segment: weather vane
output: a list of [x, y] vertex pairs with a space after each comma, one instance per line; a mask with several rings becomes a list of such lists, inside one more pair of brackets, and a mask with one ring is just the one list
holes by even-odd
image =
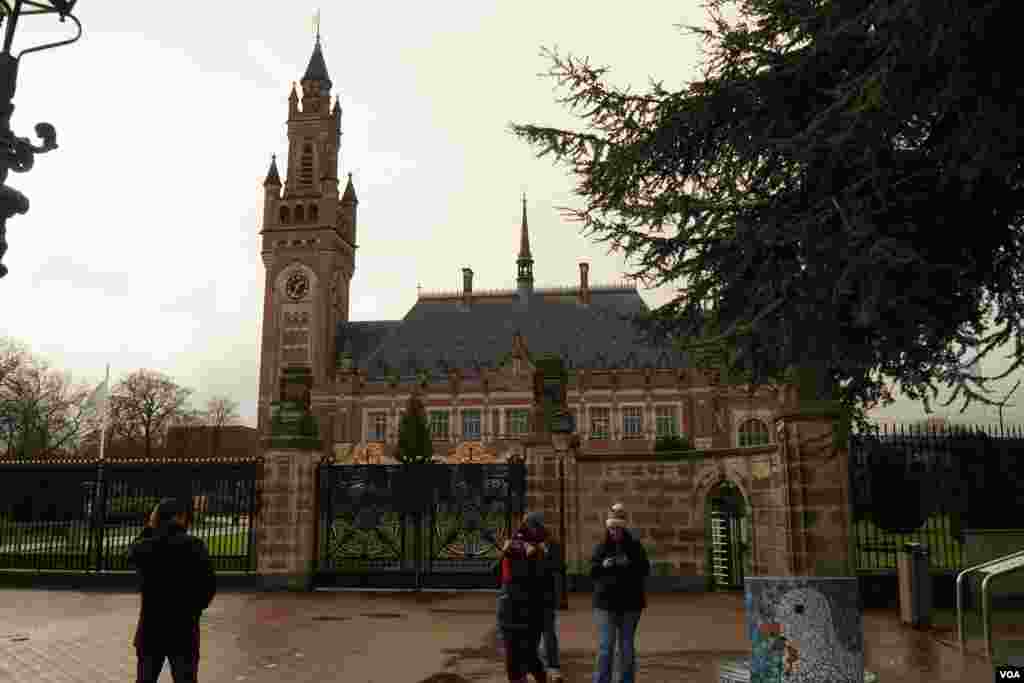
[[321, 41], [320, 40], [320, 12], [318, 8], [313, 15], [313, 29], [317, 42]]

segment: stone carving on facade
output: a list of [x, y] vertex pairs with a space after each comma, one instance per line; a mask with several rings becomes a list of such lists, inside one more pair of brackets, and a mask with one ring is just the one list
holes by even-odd
[[329, 296], [335, 315], [339, 317], [343, 315], [344, 307], [344, 300], [343, 271], [336, 271], [331, 279], [329, 290]]
[[716, 430], [716, 434], [722, 434], [726, 432], [726, 412], [725, 407], [722, 401], [716, 399], [713, 404], [713, 410], [714, 422]]
[[452, 464], [492, 464], [500, 462], [499, 457], [497, 452], [484, 446], [483, 444], [476, 442], [463, 442], [456, 447], [453, 456], [448, 459], [448, 462]]
[[370, 443], [360, 443], [353, 448], [351, 458], [351, 463], [356, 465], [383, 464], [391, 464], [395, 461], [391, 458], [386, 457], [383, 444], [376, 442]]

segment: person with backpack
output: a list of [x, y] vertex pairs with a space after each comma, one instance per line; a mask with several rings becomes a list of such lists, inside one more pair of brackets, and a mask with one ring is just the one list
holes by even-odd
[[646, 608], [645, 581], [650, 572], [650, 565], [645, 548], [627, 529], [625, 508], [620, 502], [612, 506], [606, 522], [605, 538], [595, 546], [591, 562], [591, 577], [594, 582], [593, 604], [599, 640], [593, 683], [610, 683], [617, 642], [621, 654], [622, 673], [620, 683], [633, 683], [635, 679], [635, 635], [641, 612]]
[[153, 511], [142, 534], [127, 550], [128, 562], [136, 568], [141, 576], [141, 610], [133, 644], [137, 655], [137, 683], [157, 683], [165, 660], [169, 660], [174, 683], [197, 683], [200, 638], [199, 623], [201, 613], [209, 607], [216, 592], [216, 577], [206, 544], [202, 540], [187, 534], [192, 510], [190, 502], [179, 498], [165, 498]]
[[548, 683], [544, 665], [538, 655], [538, 649], [544, 628], [545, 607], [552, 601], [552, 579], [545, 557], [546, 532], [539, 514], [533, 513], [525, 516], [523, 524], [501, 548], [500, 566], [500, 586], [498, 598], [497, 617], [499, 633], [504, 644], [507, 676], [510, 683], [527, 683], [526, 673], [531, 673], [537, 683]]

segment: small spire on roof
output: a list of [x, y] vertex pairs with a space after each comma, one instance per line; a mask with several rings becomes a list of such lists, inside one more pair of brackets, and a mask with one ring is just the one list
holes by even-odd
[[529, 240], [528, 226], [526, 208], [526, 195], [524, 191], [522, 201], [521, 237], [521, 242], [519, 256], [521, 258], [532, 258], [530, 251]]
[[272, 157], [271, 163], [264, 183], [264, 187], [272, 186], [276, 186], [280, 187], [281, 185], [280, 177], [276, 163], [276, 153]]
[[351, 171], [348, 175], [348, 179], [342, 198], [342, 203], [356, 203], [358, 202], [352, 179], [352, 174]]

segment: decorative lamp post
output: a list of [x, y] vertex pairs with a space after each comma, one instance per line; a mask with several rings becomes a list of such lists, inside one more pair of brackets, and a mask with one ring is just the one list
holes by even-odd
[[556, 414], [553, 420], [551, 431], [553, 444], [558, 455], [560, 488], [559, 522], [560, 526], [561, 570], [560, 611], [568, 610], [568, 597], [567, 570], [565, 561], [566, 553], [566, 498], [565, 475], [565, 462], [568, 451], [574, 440], [574, 420], [571, 413], [561, 412]]
[[565, 560], [566, 554], [566, 516], [565, 461], [569, 448], [576, 443], [574, 419], [572, 415], [566, 408], [566, 393], [567, 375], [562, 358], [556, 354], [542, 354], [534, 361], [538, 371], [535, 380], [535, 392], [538, 396], [544, 416], [544, 429], [551, 435], [552, 443], [558, 455], [560, 489], [559, 526], [561, 554], [561, 574], [560, 611], [568, 610], [567, 573]]
[[[15, 93], [19, 62], [22, 55], [75, 42], [81, 37], [82, 29], [80, 22], [71, 13], [77, 0], [0, 0], [0, 24], [3, 30], [3, 43], [0, 55], [0, 279], [9, 271], [1, 262], [7, 250], [7, 244], [5, 239], [7, 219], [16, 214], [25, 214], [29, 207], [29, 200], [22, 193], [5, 185], [9, 171], [26, 172], [32, 168], [35, 154], [48, 152], [57, 148], [55, 128], [49, 123], [38, 123], [35, 127], [36, 135], [43, 141], [41, 146], [34, 145], [28, 138], [16, 137], [10, 128], [10, 119], [14, 109], [12, 101]], [[69, 17], [77, 28], [77, 34], [71, 39], [42, 45], [23, 50], [15, 57], [11, 51], [16, 28], [20, 17], [40, 14], [56, 14], [62, 23]]]

